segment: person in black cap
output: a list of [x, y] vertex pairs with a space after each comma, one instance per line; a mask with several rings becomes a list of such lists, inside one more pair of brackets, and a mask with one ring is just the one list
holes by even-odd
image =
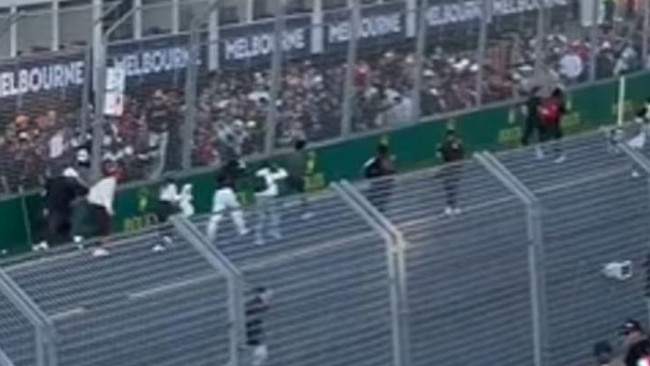
[[639, 361], [643, 359], [650, 358], [650, 342], [641, 325], [637, 320], [629, 319], [621, 326], [621, 332], [624, 338], [624, 343], [627, 349], [624, 361], [626, 366], [639, 366]]
[[251, 362], [252, 366], [260, 366], [265, 362], [268, 357], [268, 349], [266, 345], [266, 334], [264, 330], [263, 321], [265, 316], [269, 309], [273, 292], [269, 289], [263, 287], [259, 287], [255, 289], [253, 298], [246, 303], [245, 307], [246, 323], [246, 335], [247, 345], [251, 350]]
[[381, 212], [385, 212], [386, 206], [390, 200], [394, 183], [390, 176], [396, 174], [396, 169], [388, 146], [384, 143], [379, 143], [376, 154], [364, 164], [364, 177], [371, 180], [370, 187], [367, 193], [368, 200]]
[[462, 142], [457, 136], [455, 130], [448, 128], [445, 139], [442, 143], [438, 145], [437, 151], [439, 159], [442, 161], [443, 165], [440, 171], [440, 175], [446, 198], [446, 203], [445, 214], [450, 216], [460, 214], [462, 210], [458, 207], [457, 198], [458, 188], [462, 173], [462, 165], [458, 163], [464, 158], [464, 148]]

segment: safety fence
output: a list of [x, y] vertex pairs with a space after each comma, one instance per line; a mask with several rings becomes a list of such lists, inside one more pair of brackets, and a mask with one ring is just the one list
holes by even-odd
[[[545, 96], [551, 87], [585, 85], [647, 68], [649, 12], [645, 0], [631, 5], [597, 0], [469, 1], [463, 3], [403, 0], [376, 4], [352, 0], [347, 7], [315, 9], [295, 13], [290, 6], [269, 6], [271, 16], [248, 23], [228, 24], [219, 17], [233, 5], [216, 1], [179, 2], [188, 9], [183, 16], [166, 17], [173, 4], [146, 4], [125, 10], [106, 3], [104, 18], [93, 21], [88, 8], [61, 10], [84, 13], [79, 33], [93, 41], [67, 46], [64, 50], [27, 54], [0, 62], [2, 79], [0, 117], [1, 193], [16, 193], [39, 187], [48, 174], [57, 174], [64, 165], [76, 165], [82, 171], [92, 165], [96, 174], [104, 160], [118, 161], [124, 182], [155, 179], [166, 173], [218, 165], [233, 156], [260, 156], [291, 146], [296, 139], [322, 142], [407, 125], [424, 117], [444, 115], [512, 100], [527, 94], [535, 84], [541, 87], [540, 94]], [[25, 16], [5, 19], [0, 31], [20, 36], [13, 23], [26, 24]], [[163, 31], [143, 34], [142, 28], [153, 28], [159, 19]]]
[[[17, 366], [140, 365], [249, 365], [252, 357], [255, 320], [261, 320], [270, 365], [452, 365], [480, 360], [498, 365], [575, 366], [589, 363], [594, 343], [606, 340], [618, 347], [617, 328], [628, 317], [648, 324], [646, 259], [650, 253], [648, 219], [650, 212], [650, 156], [645, 146], [628, 140], [639, 134], [630, 127], [621, 140], [604, 130], [540, 146], [499, 153], [479, 153], [460, 163], [353, 185], [343, 181], [316, 195], [262, 201], [244, 213], [242, 228], [225, 218], [211, 241], [206, 234], [210, 216], [180, 218], [134, 235], [114, 237], [104, 244], [111, 255], [94, 258], [92, 243], [61, 248], [32, 259], [4, 265], [0, 273], [0, 352], [0, 364]], [[270, 289], [274, 295], [263, 315], [252, 315], [249, 305], [257, 288]]]

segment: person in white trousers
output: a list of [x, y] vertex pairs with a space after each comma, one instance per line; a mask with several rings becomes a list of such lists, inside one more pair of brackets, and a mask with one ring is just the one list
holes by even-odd
[[256, 172], [255, 176], [262, 181], [261, 184], [262, 190], [256, 193], [257, 207], [256, 239], [255, 245], [265, 245], [265, 228], [269, 226], [268, 234], [275, 239], [281, 239], [280, 226], [280, 216], [278, 212], [276, 199], [279, 194], [279, 190], [278, 183], [289, 176], [286, 170], [275, 165], [269, 164]]
[[246, 235], [250, 231], [247, 229], [240, 203], [236, 196], [235, 185], [239, 174], [243, 168], [243, 164], [233, 160], [227, 164], [217, 178], [219, 187], [215, 192], [213, 198], [212, 215], [209, 220], [207, 231], [208, 239], [212, 242], [216, 241], [219, 225], [222, 220], [225, 213], [230, 212], [231, 217], [240, 235]]

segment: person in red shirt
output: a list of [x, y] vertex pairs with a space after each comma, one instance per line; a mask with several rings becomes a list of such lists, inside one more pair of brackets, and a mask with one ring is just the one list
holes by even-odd
[[564, 98], [564, 94], [561, 89], [557, 88], [553, 90], [550, 96], [545, 99], [539, 107], [540, 135], [540, 142], [544, 143], [551, 140], [555, 140], [554, 148], [556, 155], [555, 163], [560, 163], [564, 162], [566, 158], [560, 143], [563, 133], [561, 127], [561, 121], [563, 116], [566, 112], [566, 108]]

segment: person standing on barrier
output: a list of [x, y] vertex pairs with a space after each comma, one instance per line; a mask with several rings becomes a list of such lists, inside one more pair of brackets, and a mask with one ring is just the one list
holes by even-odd
[[251, 359], [250, 364], [253, 366], [260, 366], [264, 364], [268, 358], [268, 348], [266, 344], [266, 335], [263, 324], [265, 316], [269, 310], [272, 297], [273, 294], [271, 290], [263, 287], [255, 288], [255, 294], [253, 298], [247, 302], [245, 306], [246, 328], [246, 334], [247, 344], [251, 353], [250, 355]]
[[650, 359], [650, 341], [647, 335], [638, 321], [629, 318], [621, 327], [621, 333], [624, 338], [624, 345], [626, 348], [626, 353], [624, 361], [626, 366], [639, 366], [640, 361]]
[[98, 237], [100, 246], [93, 251], [93, 256], [104, 256], [109, 255], [108, 249], [103, 246], [105, 239], [111, 234], [113, 210], [113, 205], [119, 174], [119, 170], [117, 164], [112, 161], [107, 161], [104, 166], [104, 177], [91, 187], [87, 196], [89, 213], [94, 225], [95, 230], [94, 234]]
[[72, 241], [72, 228], [73, 202], [79, 198], [83, 197], [88, 193], [88, 189], [82, 181], [78, 173], [74, 168], [68, 167], [63, 171], [62, 175], [48, 179], [45, 185], [45, 214], [47, 221], [47, 237], [45, 241], [35, 246], [35, 250], [47, 249], [53, 245], [63, 244]]
[[540, 128], [540, 141], [544, 143], [554, 139], [554, 148], [556, 156], [555, 163], [563, 163], [566, 159], [560, 142], [563, 136], [561, 125], [562, 117], [566, 112], [566, 108], [564, 98], [564, 94], [560, 88], [555, 88], [549, 97], [543, 101], [539, 108]]
[[390, 200], [394, 183], [392, 176], [397, 172], [394, 163], [393, 158], [390, 154], [389, 148], [385, 143], [380, 143], [377, 148], [377, 152], [375, 156], [368, 160], [364, 165], [364, 175], [366, 179], [370, 179], [370, 186], [367, 192], [367, 196], [370, 203], [374, 206], [381, 212], [385, 212], [386, 207]]
[[243, 173], [245, 167], [243, 162], [234, 159], [229, 161], [217, 175], [217, 183], [218, 187], [213, 197], [212, 215], [209, 220], [207, 232], [208, 239], [212, 242], [216, 241], [219, 226], [224, 214], [229, 211], [232, 219], [238, 231], [241, 236], [248, 234], [249, 230], [247, 229], [240, 203], [236, 194], [236, 185], [239, 178]]
[[[522, 146], [527, 146], [530, 142], [531, 137], [536, 133], [538, 142], [541, 138], [540, 133], [540, 120], [538, 112], [539, 108], [542, 103], [542, 99], [539, 95], [540, 87], [533, 87], [524, 106], [523, 106], [526, 118], [525, 121], [524, 131], [521, 142]], [[539, 159], [543, 158], [543, 151], [539, 145], [536, 149], [536, 154]]]
[[442, 143], [438, 145], [437, 153], [438, 157], [443, 163], [440, 172], [440, 176], [445, 194], [445, 201], [446, 205], [444, 213], [449, 216], [461, 214], [461, 210], [458, 205], [458, 190], [462, 174], [463, 167], [460, 162], [464, 157], [464, 148], [462, 142], [457, 136], [455, 130], [449, 128], [446, 133], [445, 139]]
[[264, 236], [266, 227], [268, 222], [270, 236], [278, 240], [282, 238], [280, 230], [280, 218], [276, 201], [279, 194], [279, 187], [278, 183], [288, 177], [287, 171], [273, 163], [267, 163], [254, 174], [259, 183], [256, 192], [257, 209], [258, 215], [256, 226], [256, 245], [264, 245], [265, 241]]
[[300, 201], [301, 209], [301, 217], [303, 220], [307, 220], [313, 217], [313, 213], [310, 212], [307, 197], [305, 196], [306, 186], [305, 178], [308, 172], [308, 157], [306, 149], [306, 141], [303, 139], [298, 139], [294, 145], [294, 150], [287, 158], [285, 166], [289, 176], [287, 182], [291, 193], [301, 195]]
[[[159, 224], [167, 223], [168, 219], [172, 216], [178, 214], [188, 217], [194, 214], [194, 208], [191, 202], [193, 198], [192, 193], [192, 184], [185, 184], [180, 192], [176, 180], [169, 176], [160, 190], [155, 212]], [[155, 252], [165, 251], [167, 245], [171, 245], [173, 241], [172, 236], [173, 230], [170, 225], [166, 225], [161, 230], [160, 234], [162, 243], [158, 243], [151, 249]]]

